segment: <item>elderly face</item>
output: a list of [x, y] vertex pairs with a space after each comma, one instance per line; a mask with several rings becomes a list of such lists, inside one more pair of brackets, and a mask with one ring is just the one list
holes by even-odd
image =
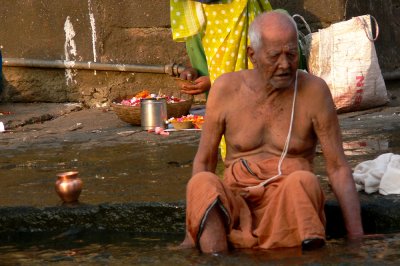
[[249, 50], [249, 56], [254, 66], [271, 86], [275, 88], [286, 88], [291, 85], [295, 78], [299, 60], [297, 38], [295, 30], [288, 30], [286, 31], [270, 29], [262, 31], [261, 40], [261, 44], [258, 48], [254, 49], [250, 47]]

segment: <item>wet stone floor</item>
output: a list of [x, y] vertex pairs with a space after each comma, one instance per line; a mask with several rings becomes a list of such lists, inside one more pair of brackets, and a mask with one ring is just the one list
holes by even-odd
[[[57, 173], [73, 170], [78, 171], [84, 185], [80, 198], [81, 202], [87, 204], [136, 202], [175, 202], [185, 199], [185, 186], [191, 174], [192, 161], [196, 151], [200, 134], [199, 132], [174, 132], [168, 137], [157, 136], [143, 132], [139, 132], [128, 137], [112, 140], [96, 141], [76, 139], [72, 137], [61, 139], [46, 138], [38, 144], [25, 144], [13, 145], [9, 148], [5, 145], [0, 151], [0, 185], [1, 189], [0, 198], [0, 206], [53, 206], [61, 203], [54, 190]], [[380, 154], [389, 152], [400, 154], [400, 116], [398, 112], [390, 112], [350, 117], [341, 120], [344, 147], [346, 155], [351, 167], [355, 167], [359, 162], [375, 158]], [[328, 185], [324, 167], [323, 155], [318, 151], [315, 161], [315, 172], [320, 175], [323, 187], [328, 189]], [[8, 138], [15, 138], [15, 134], [7, 134], [0, 137], [0, 142], [6, 143]], [[223, 164], [220, 160], [217, 171], [222, 176]]]

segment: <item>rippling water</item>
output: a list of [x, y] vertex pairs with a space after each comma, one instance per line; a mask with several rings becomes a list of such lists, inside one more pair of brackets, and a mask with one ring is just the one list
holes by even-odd
[[281, 249], [268, 251], [252, 250], [236, 250], [221, 254], [202, 254], [193, 249], [183, 250], [173, 250], [173, 246], [180, 244], [181, 236], [173, 235], [142, 235], [107, 233], [80, 233], [67, 236], [45, 237], [41, 235], [19, 236], [19, 242], [7, 241], [0, 246], [0, 265], [7, 265], [142, 265], [271, 265], [285, 265], [289, 264], [310, 265], [347, 265], [364, 264], [383, 265], [400, 263], [400, 234], [370, 236], [357, 243], [352, 243], [342, 239], [329, 240], [323, 248], [317, 250], [302, 252], [300, 248]]

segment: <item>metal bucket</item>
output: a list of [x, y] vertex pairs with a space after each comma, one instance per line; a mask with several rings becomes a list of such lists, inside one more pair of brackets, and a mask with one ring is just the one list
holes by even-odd
[[165, 122], [167, 119], [167, 104], [165, 98], [146, 98], [141, 100], [141, 127], [146, 130], [153, 129], [157, 127], [165, 128]]

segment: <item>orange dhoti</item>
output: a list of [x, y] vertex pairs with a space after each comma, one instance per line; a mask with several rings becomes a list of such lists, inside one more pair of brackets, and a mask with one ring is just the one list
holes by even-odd
[[187, 202], [186, 223], [188, 236], [194, 243], [198, 243], [205, 222], [209, 211], [215, 206], [219, 207], [226, 219], [227, 236], [230, 244], [237, 248], [260, 248], [267, 249], [299, 246], [303, 240], [314, 238], [325, 238], [324, 196], [317, 178], [311, 171], [309, 161], [302, 159], [285, 158], [282, 167], [282, 175], [267, 185], [250, 189], [243, 197], [247, 187], [256, 185], [277, 174], [278, 157], [258, 162], [251, 162], [241, 159], [236, 161], [225, 171], [223, 180], [211, 172], [201, 172], [193, 176], [187, 186]]

